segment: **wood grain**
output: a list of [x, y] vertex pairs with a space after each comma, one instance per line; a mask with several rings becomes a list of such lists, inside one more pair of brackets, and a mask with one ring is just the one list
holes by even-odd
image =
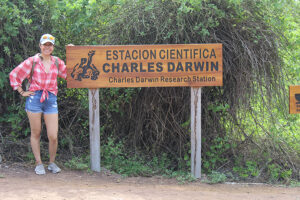
[[67, 57], [66, 61], [67, 67], [67, 86], [70, 88], [96, 88], [119, 87], [172, 87], [185, 86], [192, 87], [215, 86], [222, 86], [223, 84], [222, 44], [178, 44], [176, 45], [137, 45], [115, 46], [66, 46], [66, 53]]
[[[299, 114], [300, 112], [300, 85], [295, 85], [297, 86], [290, 86], [289, 89], [290, 92], [289, 93], [290, 104], [289, 108], [290, 114]], [[297, 95], [297, 100], [296, 98]]]

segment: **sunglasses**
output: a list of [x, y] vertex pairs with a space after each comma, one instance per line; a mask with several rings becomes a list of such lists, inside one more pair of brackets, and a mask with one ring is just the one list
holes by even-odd
[[43, 39], [47, 39], [54, 40], [56, 39], [52, 36], [49, 36], [45, 35], [44, 34]]

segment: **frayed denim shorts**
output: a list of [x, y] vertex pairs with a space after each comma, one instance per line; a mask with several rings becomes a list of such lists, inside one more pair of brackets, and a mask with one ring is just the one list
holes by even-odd
[[51, 114], [57, 114], [58, 112], [57, 100], [57, 96], [53, 94], [50, 92], [48, 92], [48, 99], [46, 98], [44, 102], [41, 103], [40, 100], [41, 96], [43, 92], [42, 90], [38, 90], [40, 91], [35, 91], [35, 95], [33, 95], [29, 97], [26, 98], [25, 108], [26, 112], [38, 113]]

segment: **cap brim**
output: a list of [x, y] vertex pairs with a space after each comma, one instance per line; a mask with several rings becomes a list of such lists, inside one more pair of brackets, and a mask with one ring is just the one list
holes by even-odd
[[54, 46], [54, 42], [48, 39], [46, 39], [42, 41], [41, 44], [44, 44], [48, 42], [52, 43]]

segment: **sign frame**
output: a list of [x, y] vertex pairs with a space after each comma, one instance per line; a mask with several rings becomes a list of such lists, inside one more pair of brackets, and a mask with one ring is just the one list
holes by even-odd
[[[67, 80], [67, 88], [89, 88], [89, 122], [91, 161], [91, 169], [97, 172], [101, 172], [100, 141], [100, 133], [99, 88], [126, 87], [191, 87], [191, 174], [196, 178], [201, 178], [201, 95], [203, 86], [223, 86], [223, 65], [222, 44], [178, 44], [174, 45], [148, 45], [84, 46], [66, 46]], [[134, 80], [138, 83], [137, 77], [148, 79], [155, 78], [164, 77], [168, 80], [179, 80], [177, 81], [154, 81], [152, 82], [146, 81], [142, 84], [130, 84], [135, 82], [130, 80]], [[116, 78], [117, 82], [110, 83], [101, 81], [101, 79], [108, 81], [109, 77]], [[150, 52], [149, 57], [153, 53], [153, 58], [147, 59], [150, 58], [138, 52]], [[185, 57], [177, 56], [175, 52], [186, 52]], [[210, 81], [202, 77], [208, 76], [215, 77], [215, 80]], [[127, 58], [137, 58], [132, 62], [124, 61], [128, 53]], [[100, 50], [99, 58], [93, 60], [94, 55]], [[154, 58], [154, 52], [158, 53], [160, 59]], [[123, 56], [121, 60], [119, 60], [119, 53], [123, 51]], [[166, 58], [161, 56], [163, 51]], [[112, 60], [116, 63], [113, 68]], [[132, 50], [127, 52], [126, 49]], [[138, 63], [137, 66], [133, 63]]]

